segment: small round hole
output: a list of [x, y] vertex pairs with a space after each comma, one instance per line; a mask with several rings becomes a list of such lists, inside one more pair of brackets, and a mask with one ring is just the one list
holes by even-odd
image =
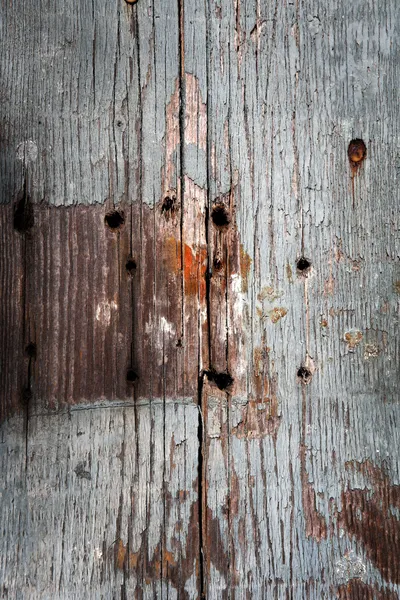
[[213, 370], [207, 372], [208, 377], [210, 381], [214, 381], [214, 382], [220, 390], [224, 390], [229, 388], [233, 384], [234, 380], [229, 373], [221, 372], [219, 373]]
[[114, 210], [106, 214], [105, 219], [105, 224], [112, 230], [116, 230], [120, 229], [123, 225], [125, 221], [125, 217], [123, 211], [118, 211]]
[[25, 351], [26, 355], [30, 358], [36, 359], [36, 345], [33, 343], [31, 342], [26, 346]]
[[129, 258], [126, 263], [126, 268], [127, 272], [131, 275], [133, 275], [136, 270], [137, 266], [137, 265], [134, 259], [130, 258]]
[[312, 378], [312, 375], [311, 370], [304, 366], [301, 366], [298, 370], [297, 372], [297, 376], [301, 383], [305, 384], [305, 385], [309, 384]]
[[297, 272], [302, 275], [306, 275], [310, 272], [311, 268], [311, 261], [305, 257], [301, 257], [297, 262], [296, 267], [297, 265]]
[[233, 379], [230, 375], [229, 373], [216, 373], [214, 376], [214, 381], [220, 390], [224, 390], [228, 388], [232, 385], [234, 380]]
[[212, 211], [211, 216], [213, 222], [216, 227], [227, 227], [230, 222], [230, 216], [229, 212], [226, 207], [222, 204], [218, 204], [213, 207]]
[[223, 268], [223, 264], [220, 258], [215, 258], [213, 262], [213, 264], [214, 270], [219, 271]]
[[134, 383], [138, 378], [138, 377], [135, 371], [131, 368], [130, 367], [127, 371], [127, 376], [126, 374], [127, 382], [132, 383]]
[[166, 195], [163, 201], [162, 208], [162, 213], [167, 213], [171, 212], [172, 214], [175, 210], [176, 206], [176, 198], [175, 196], [170, 194], [171, 195]]
[[366, 146], [363, 140], [359, 139], [354, 139], [349, 143], [348, 150], [348, 155], [349, 159], [353, 166], [357, 166], [363, 161], [366, 156], [367, 151]]
[[23, 193], [16, 205], [14, 213], [14, 217], [13, 221], [14, 229], [21, 233], [26, 232], [33, 227], [34, 223], [34, 216], [33, 207], [28, 194]]

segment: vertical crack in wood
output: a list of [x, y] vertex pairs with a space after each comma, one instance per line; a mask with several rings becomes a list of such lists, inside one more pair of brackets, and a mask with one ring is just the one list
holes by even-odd
[[[131, 25], [135, 43], [138, 87], [137, 92], [138, 111], [139, 117], [138, 151], [139, 159], [137, 175], [138, 181], [138, 196], [137, 200], [140, 206], [139, 215], [139, 226], [140, 246], [142, 246], [143, 232], [143, 215], [142, 217], [143, 207], [142, 154], [143, 150], [143, 110], [141, 88], [140, 42], [139, 31], [138, 8], [135, 4], [131, 13]], [[135, 327], [136, 311], [137, 305], [139, 284], [138, 280], [141, 275], [141, 263], [137, 265], [138, 272], [135, 279], [132, 276], [131, 285], [132, 315], [131, 366], [136, 374], [140, 376], [138, 372], [138, 358], [135, 343]], [[139, 456], [138, 416], [136, 401], [134, 404], [135, 422], [136, 458]], [[133, 257], [133, 229], [134, 225], [133, 214], [133, 198], [128, 198], [131, 204], [130, 208], [131, 216], [130, 257]], [[138, 477], [138, 460], [136, 459], [135, 477]], [[127, 188], [129, 194], [130, 188], [130, 177]], [[132, 385], [133, 393], [135, 397], [135, 387]], [[130, 173], [129, 167], [127, 172]]]
[[[31, 358], [29, 358], [27, 374], [27, 384], [22, 393], [25, 406], [25, 425], [24, 423], [25, 431], [25, 472], [27, 475], [28, 463], [29, 426], [30, 403], [31, 389]], [[27, 316], [27, 246], [26, 233], [23, 239], [23, 276], [24, 280], [23, 287], [23, 342], [26, 343], [26, 333], [28, 317]]]
[[186, 89], [185, 86], [185, 63], [184, 59], [185, 47], [184, 24], [184, 0], [178, 0], [179, 34], [178, 46], [179, 54], [179, 167], [180, 189], [180, 203], [181, 207], [180, 220], [181, 256], [181, 279], [182, 301], [181, 324], [181, 339], [184, 339], [185, 328], [184, 309], [185, 311], [184, 278], [185, 256], [183, 238], [184, 216], [185, 173], [185, 158], [184, 154], [185, 134]]
[[[206, 71], [205, 75], [206, 79], [206, 195], [205, 218], [205, 239], [207, 256], [205, 291], [207, 333], [208, 359], [208, 369], [211, 369], [211, 296], [210, 281], [212, 272], [211, 267], [210, 229], [211, 203], [211, 157], [210, 134], [210, 54], [211, 50], [210, 33], [211, 10], [208, 0], [205, 0], [205, 16], [206, 24], [205, 31]], [[200, 563], [200, 599], [207, 598], [209, 575], [207, 568], [208, 562], [207, 533], [207, 495], [205, 455], [207, 451], [205, 425], [203, 417], [206, 412], [207, 398], [203, 392], [205, 373], [200, 374], [198, 389], [199, 397], [198, 401], [199, 407], [198, 437], [199, 443], [198, 465], [199, 497], [199, 529]]]
[[199, 376], [198, 385], [198, 472], [198, 502], [199, 536], [199, 569], [200, 599], [206, 599], [205, 573], [206, 558], [206, 548], [204, 544], [206, 538], [205, 525], [206, 527], [205, 515], [207, 514], [206, 507], [205, 462], [204, 464], [205, 442], [205, 436], [202, 405], [203, 399], [203, 387], [205, 374], [204, 372]]
[[[22, 306], [23, 304], [22, 312], [23, 318], [22, 339], [25, 346], [29, 340], [30, 334], [28, 300], [28, 241], [29, 231], [25, 229], [21, 233], [23, 237], [23, 247], [22, 251], [23, 265]], [[32, 365], [32, 357], [29, 356], [27, 372], [27, 382], [25, 387], [22, 392], [25, 412], [24, 418], [25, 440], [25, 474], [27, 474], [28, 466], [29, 429], [29, 423], [32, 391], [31, 387]], [[24, 176], [23, 193], [25, 203], [30, 192], [27, 189], [27, 183], [28, 177], [26, 172]], [[34, 222], [33, 213], [33, 206], [29, 206], [32, 211], [32, 223]], [[24, 222], [27, 220], [24, 215]], [[23, 209], [26, 210], [26, 205]]]

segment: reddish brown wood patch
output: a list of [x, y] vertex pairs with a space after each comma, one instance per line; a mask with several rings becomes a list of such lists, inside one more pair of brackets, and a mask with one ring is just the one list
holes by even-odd
[[376, 585], [370, 585], [358, 579], [354, 579], [345, 585], [341, 585], [338, 589], [337, 596], [340, 600], [398, 600], [398, 594], [389, 590], [380, 588]]
[[339, 525], [362, 544], [368, 557], [379, 570], [386, 581], [400, 584], [400, 521], [393, 513], [393, 509], [400, 509], [400, 486], [392, 484], [384, 470], [368, 461], [362, 463], [356, 462], [349, 463], [347, 466], [361, 473], [368, 479], [370, 486], [360, 489], [350, 489], [342, 492], [342, 510], [339, 514]]

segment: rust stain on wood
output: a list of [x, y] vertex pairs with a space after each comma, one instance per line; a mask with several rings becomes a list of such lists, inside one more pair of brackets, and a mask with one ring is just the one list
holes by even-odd
[[129, 569], [136, 569], [141, 553], [140, 551], [135, 553], [128, 551], [126, 546], [120, 538], [115, 544], [115, 551], [114, 549], [115, 557], [115, 564], [117, 569], [122, 570], [126, 567]]
[[356, 173], [358, 168], [360, 167], [362, 163], [365, 159], [367, 155], [367, 149], [365, 144], [363, 140], [358, 138], [353, 140], [349, 143], [348, 150], [348, 156], [349, 160], [353, 173]]
[[[206, 289], [206, 283], [205, 276], [207, 265], [207, 249], [203, 247], [197, 250], [193, 250], [188, 244], [183, 244], [184, 261], [183, 270], [184, 283], [185, 283], [184, 291], [188, 296], [198, 295], [201, 301], [205, 301]], [[182, 271], [181, 262], [182, 243], [171, 236], [164, 241], [163, 248], [163, 257], [166, 268], [176, 276]]]

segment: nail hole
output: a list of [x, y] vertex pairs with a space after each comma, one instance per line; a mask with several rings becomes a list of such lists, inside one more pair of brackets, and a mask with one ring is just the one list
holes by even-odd
[[214, 270], [219, 271], [222, 269], [223, 265], [222, 261], [218, 258], [215, 258], [213, 262], [213, 264]]
[[26, 346], [25, 351], [26, 355], [30, 358], [36, 359], [36, 345], [33, 343], [31, 342]]
[[14, 229], [21, 233], [26, 232], [33, 227], [34, 223], [34, 216], [33, 207], [29, 195], [25, 195], [25, 191], [15, 207], [13, 225], [14, 225]]
[[117, 126], [120, 127], [123, 125], [123, 122], [119, 120], [118, 122], [117, 120]]
[[125, 221], [125, 217], [123, 211], [117, 211], [113, 210], [106, 214], [105, 219], [105, 224], [112, 230], [116, 230], [120, 229], [123, 225]]
[[212, 220], [215, 226], [220, 228], [227, 227], [230, 222], [230, 216], [229, 212], [226, 207], [222, 204], [218, 204], [213, 207], [211, 215]]
[[126, 268], [127, 272], [131, 275], [133, 275], [136, 270], [137, 266], [137, 265], [134, 259], [129, 257], [126, 263]]
[[297, 262], [296, 264], [298, 273], [304, 276], [308, 275], [311, 270], [311, 261], [305, 257], [301, 257]]
[[164, 213], [174, 213], [176, 210], [176, 196], [170, 193], [165, 196], [165, 197], [163, 201], [161, 212]]
[[132, 368], [127, 369], [127, 373], [126, 377], [128, 382], [130, 383], [134, 383], [138, 378], [137, 374], [136, 373]]
[[233, 384], [234, 380], [229, 373], [221, 372], [219, 373], [215, 371], [209, 371], [205, 373], [207, 374], [209, 380], [214, 382], [220, 390], [224, 390], [229, 388]]
[[367, 151], [365, 143], [362, 139], [354, 139], [349, 143], [348, 150], [348, 155], [350, 162], [353, 166], [358, 167], [366, 156]]
[[297, 376], [301, 383], [306, 385], [309, 384], [312, 378], [312, 375], [311, 370], [304, 366], [302, 366], [298, 369], [297, 374]]

